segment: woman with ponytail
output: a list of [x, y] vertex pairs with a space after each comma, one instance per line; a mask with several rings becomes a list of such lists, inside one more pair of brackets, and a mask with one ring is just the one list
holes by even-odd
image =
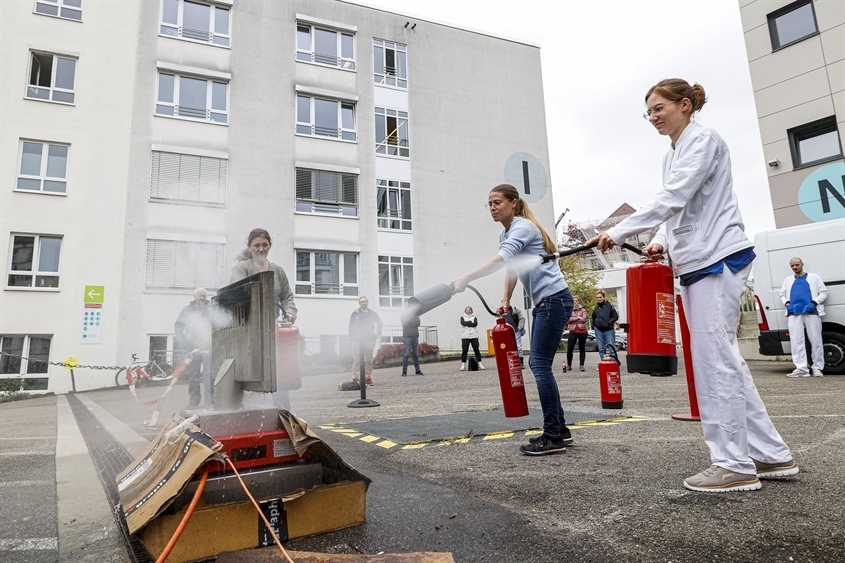
[[653, 86], [645, 95], [646, 111], [644, 117], [662, 134], [671, 138], [671, 146], [663, 161], [663, 188], [651, 202], [611, 229], [589, 241], [604, 250], [650, 228], [660, 225], [659, 231], [646, 250], [653, 255], [669, 254], [676, 275], [680, 278], [681, 292], [689, 329], [696, 392], [705, 441], [710, 449], [712, 466], [684, 481], [685, 488], [704, 492], [749, 491], [761, 488], [760, 479], [779, 478], [797, 474], [799, 470], [788, 447], [772, 424], [739, 350], [736, 334], [740, 311], [739, 304], [755, 256], [752, 243], [745, 234], [736, 196], [732, 188], [731, 163], [727, 145], [717, 132], [692, 121], [692, 117], [707, 101], [703, 87], [680, 79], [666, 79]]
[[[521, 199], [516, 187], [508, 184], [502, 184], [492, 189], [488, 197], [488, 206], [493, 220], [502, 224], [504, 228], [499, 237], [500, 249], [498, 254], [476, 269], [454, 280], [455, 293], [464, 291], [470, 281], [492, 274], [505, 266], [506, 271], [503, 297], [498, 312], [506, 313], [518, 279], [534, 302], [529, 365], [535, 377], [544, 419], [543, 434], [531, 440], [519, 450], [526, 455], [545, 455], [563, 452], [572, 441], [570, 430], [566, 427], [557, 384], [552, 371], [553, 360], [573, 307], [573, 299], [557, 263], [553, 261], [540, 265], [534, 263], [540, 253], [556, 253], [557, 249], [551, 238], [531, 212], [528, 203]], [[520, 261], [521, 257], [529, 258], [530, 265]]]

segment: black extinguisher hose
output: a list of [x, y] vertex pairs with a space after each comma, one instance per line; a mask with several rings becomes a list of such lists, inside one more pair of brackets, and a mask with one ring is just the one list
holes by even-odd
[[[579, 253], [592, 248], [596, 245], [593, 244], [591, 245], [580, 245], [571, 249], [561, 250], [555, 253], [546, 253], [540, 254], [543, 263], [563, 257]], [[624, 243], [619, 246], [640, 255], [645, 255], [645, 252], [640, 249], [626, 243]]]
[[470, 285], [465, 286], [474, 292], [478, 296], [486, 310], [493, 316], [496, 317], [500, 316], [499, 314], [490, 309], [490, 308], [481, 294], [477, 289]]

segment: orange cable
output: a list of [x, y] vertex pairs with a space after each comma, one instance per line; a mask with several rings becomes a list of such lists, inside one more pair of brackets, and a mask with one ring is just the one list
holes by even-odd
[[193, 498], [185, 514], [168, 543], [155, 563], [164, 563], [179, 539], [192, 515], [194, 510], [200, 499], [208, 477], [209, 469], [207, 464], [205, 469]]
[[231, 467], [244, 490], [261, 517], [272, 536], [276, 544], [280, 549], [282, 553], [285, 557], [288, 563], [294, 563], [278, 538], [273, 528], [260, 508], [258, 504], [247, 488], [235, 466], [229, 457], [225, 455], [225, 460]]

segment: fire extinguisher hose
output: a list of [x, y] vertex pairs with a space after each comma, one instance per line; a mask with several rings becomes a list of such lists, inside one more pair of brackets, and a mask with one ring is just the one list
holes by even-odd
[[471, 285], [467, 285], [466, 287], [474, 292], [478, 296], [486, 310], [493, 316], [496, 317], [500, 316], [499, 314], [490, 309], [490, 308], [481, 294], [476, 288]]
[[[595, 247], [595, 243], [590, 245], [580, 245], [576, 247], [564, 250], [561, 250], [555, 253], [545, 253], [538, 255], [542, 258], [542, 263], [547, 263], [552, 260], [578, 253], [588, 250]], [[627, 243], [624, 243], [619, 246], [640, 255], [645, 255], [644, 251]]]

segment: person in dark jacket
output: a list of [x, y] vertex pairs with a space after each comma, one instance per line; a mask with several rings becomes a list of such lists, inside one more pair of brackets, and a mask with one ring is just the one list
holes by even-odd
[[360, 376], [360, 368], [359, 353], [364, 353], [365, 365], [366, 385], [373, 385], [371, 376], [373, 367], [373, 351], [376, 339], [381, 335], [383, 324], [377, 313], [368, 307], [369, 303], [368, 298], [363, 296], [359, 298], [359, 307], [351, 315], [349, 323], [349, 336], [352, 343], [353, 353], [353, 380], [358, 380]]
[[[205, 288], [200, 287], [194, 291], [193, 300], [182, 309], [175, 323], [174, 334], [175, 349], [183, 350], [188, 354], [195, 353], [187, 368], [189, 400], [187, 410], [193, 410], [198, 407], [202, 398], [201, 385], [202, 368], [210, 370], [209, 352], [211, 341], [212, 327], [208, 312], [208, 294]], [[207, 403], [211, 404], [211, 397], [207, 397]]]
[[418, 314], [402, 318], [403, 336], [403, 344], [404, 348], [402, 370], [401, 376], [407, 376], [407, 371], [409, 355], [413, 354], [413, 361], [416, 375], [424, 375], [420, 368], [419, 361], [419, 335], [420, 319]]
[[525, 333], [525, 326], [526, 320], [522, 311], [517, 306], [510, 306], [505, 315], [506, 322], [514, 329], [518, 353], [520, 361], [520, 367], [524, 370], [524, 353], [522, 343], [522, 337]]
[[615, 324], [619, 318], [618, 313], [611, 303], [606, 300], [606, 292], [602, 289], [598, 289], [596, 295], [596, 305], [592, 312], [591, 321], [594, 331], [600, 356], [600, 358], [604, 358], [606, 348], [608, 344], [612, 359], [621, 365], [616, 354]]

